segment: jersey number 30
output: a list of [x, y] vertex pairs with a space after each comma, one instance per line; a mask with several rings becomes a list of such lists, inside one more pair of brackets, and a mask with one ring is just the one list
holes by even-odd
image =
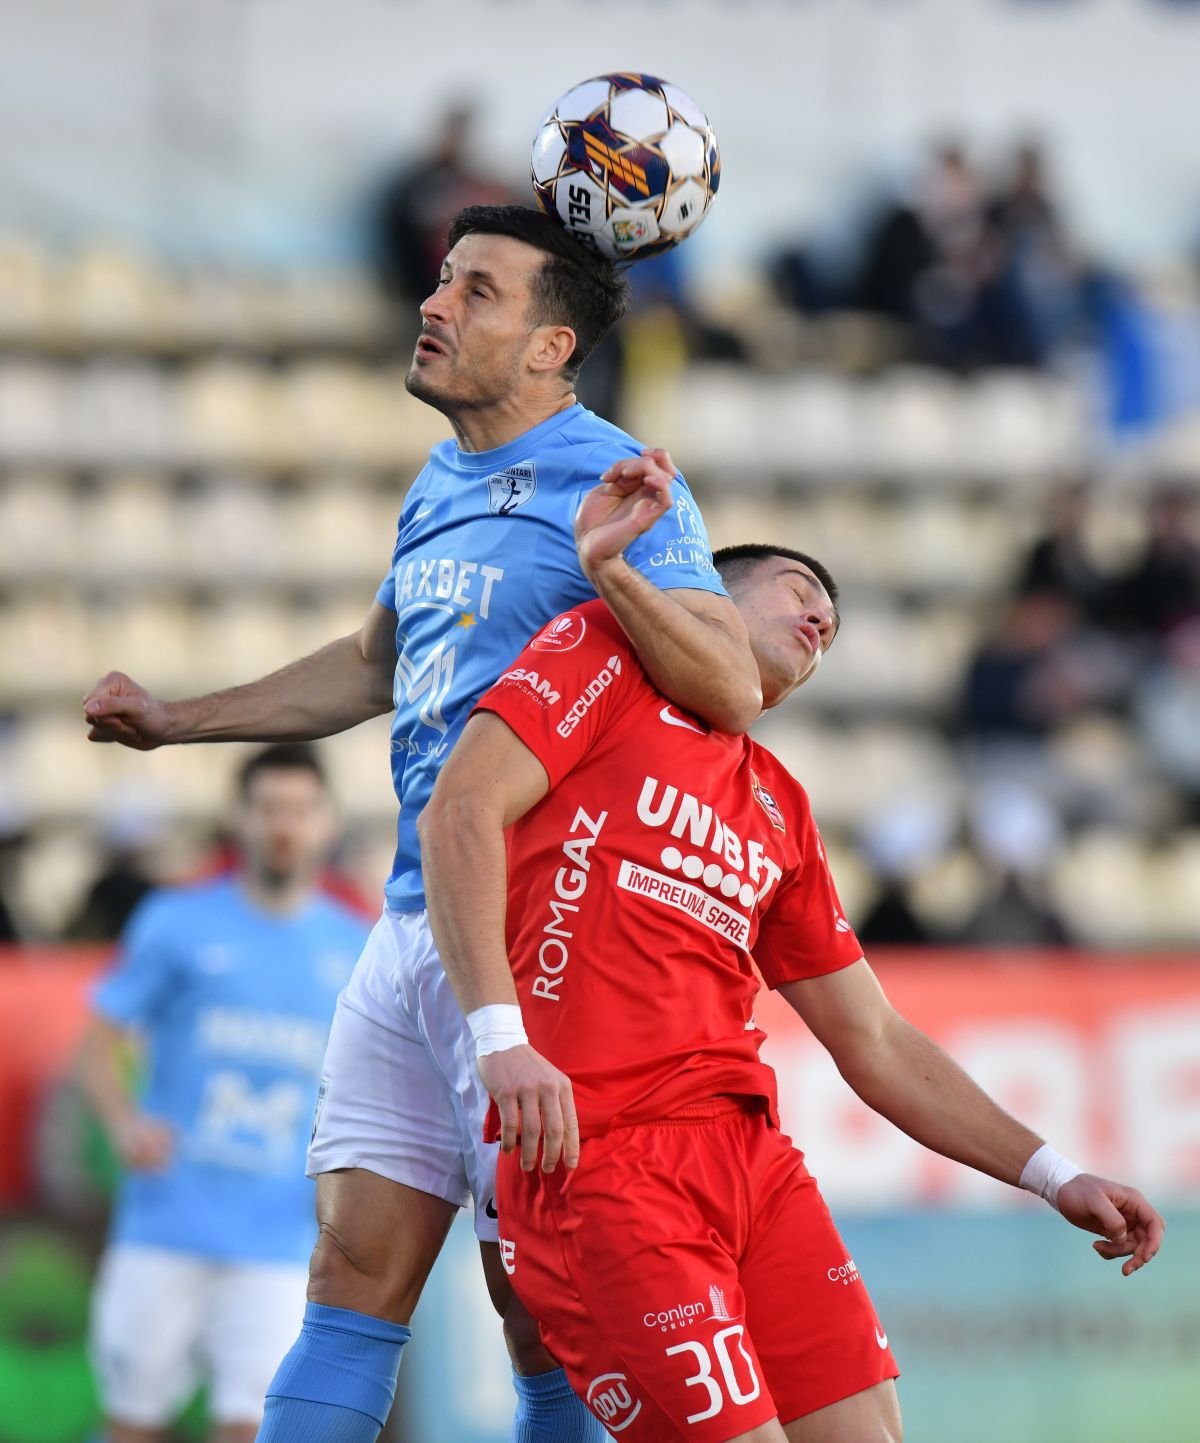
[[[760, 1397], [761, 1385], [755, 1371], [753, 1360], [743, 1345], [744, 1325], [736, 1324], [716, 1332], [711, 1339], [711, 1350], [698, 1340], [690, 1340], [666, 1349], [667, 1356], [686, 1353], [694, 1354], [699, 1371], [685, 1380], [686, 1386], [702, 1387], [707, 1390], [709, 1405], [705, 1410], [687, 1416], [687, 1422], [691, 1424], [713, 1417], [724, 1408], [725, 1396], [713, 1368], [714, 1354], [729, 1399], [736, 1405], [745, 1405]], [[737, 1377], [730, 1353], [730, 1339], [736, 1340], [736, 1347], [748, 1374], [748, 1387], [744, 1388]]]

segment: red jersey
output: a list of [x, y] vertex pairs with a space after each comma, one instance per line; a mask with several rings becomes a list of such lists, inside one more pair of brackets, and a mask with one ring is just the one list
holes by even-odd
[[690, 1100], [726, 1093], [764, 1096], [775, 1119], [775, 1074], [757, 1057], [763, 1034], [753, 1025], [752, 1008], [760, 985], [751, 957], [770, 986], [829, 973], [858, 961], [863, 952], [841, 910], [805, 792], [770, 753], [748, 737], [715, 733], [655, 690], [612, 612], [598, 600], [558, 617], [540, 632], [477, 705], [500, 716], [543, 763], [552, 790], [508, 831], [508, 951], [530, 1043], [571, 1077], [582, 1133], [662, 1117]]

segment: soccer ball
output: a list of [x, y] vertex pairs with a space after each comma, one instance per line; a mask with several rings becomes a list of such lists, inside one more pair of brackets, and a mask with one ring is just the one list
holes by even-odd
[[532, 179], [538, 202], [547, 214], [558, 217], [567, 229], [610, 259], [640, 259], [671, 248], [702, 223], [720, 182], [720, 157], [715, 135], [703, 111], [683, 90], [650, 75], [618, 72], [588, 80], [566, 93], [547, 115], [537, 133], [532, 149]]

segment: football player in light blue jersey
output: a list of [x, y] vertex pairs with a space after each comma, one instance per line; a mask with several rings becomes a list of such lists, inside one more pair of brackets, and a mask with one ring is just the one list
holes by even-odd
[[[337, 826], [321, 768], [309, 746], [285, 743], [255, 755], [242, 771], [236, 828], [243, 860], [238, 872], [211, 881], [155, 892], [140, 905], [123, 936], [115, 968], [95, 988], [93, 1020], [78, 1059], [81, 1080], [126, 1168], [94, 1298], [93, 1347], [112, 1443], [157, 1439], [187, 1398], [201, 1371], [209, 1376], [216, 1436], [223, 1443], [249, 1443], [259, 1427], [264, 1389], [303, 1317], [308, 1258], [314, 1239], [312, 1186], [302, 1173], [324, 1050], [338, 992], [348, 978], [368, 930], [362, 919], [314, 887]], [[135, 1099], [124, 1084], [121, 1056], [131, 1033], [144, 1044], [147, 1078], [144, 1095]]]
[[[639, 450], [625, 433], [575, 404], [506, 445], [482, 452], [464, 452], [450, 440], [436, 447], [405, 501], [391, 569], [377, 593], [377, 601], [396, 616], [396, 663], [391, 767], [401, 804], [396, 861], [386, 892], [392, 907], [405, 910], [425, 907], [415, 820], [430, 796], [442, 761], [457, 739], [473, 702], [522, 650], [556, 598], [565, 598], [567, 608], [593, 598], [597, 591], [581, 569], [573, 533], [574, 519], [597, 477]], [[665, 469], [662, 483], [671, 487], [670, 511], [652, 537], [639, 537], [625, 552], [625, 563], [663, 589], [691, 589], [702, 595], [721, 595], [704, 526], [683, 480]]]
[[[391, 751], [401, 814], [387, 906], [339, 1003], [323, 1070], [322, 1099], [309, 1156], [321, 1233], [310, 1267], [309, 1305], [301, 1335], [270, 1387], [261, 1443], [371, 1443], [390, 1405], [409, 1320], [457, 1208], [472, 1200], [489, 1292], [503, 1319], [519, 1399], [513, 1443], [582, 1443], [604, 1436], [594, 1418], [575, 1398], [512, 1291], [500, 1256], [493, 1187], [496, 1147], [481, 1140], [488, 1098], [471, 1063], [476, 1050], [431, 941], [425, 910], [415, 821], [477, 697], [507, 668], [539, 626], [587, 598], [602, 595], [629, 636], [654, 684], [676, 703], [722, 731], [745, 731], [761, 707], [760, 684], [743, 621], [713, 571], [707, 536], [689, 492], [664, 452], [652, 452], [578, 405], [573, 388], [580, 366], [626, 307], [626, 281], [614, 268], [536, 210], [507, 207], [471, 207], [455, 219], [438, 289], [422, 306], [423, 325], [406, 383], [410, 392], [446, 415], [456, 438], [436, 447], [405, 501], [389, 571], [361, 630], [255, 683], [183, 702], [161, 702], [120, 672], [101, 679], [84, 704], [90, 739], [148, 749], [165, 743], [322, 737], [394, 708]], [[546, 646], [570, 646], [570, 634], [546, 639]]]

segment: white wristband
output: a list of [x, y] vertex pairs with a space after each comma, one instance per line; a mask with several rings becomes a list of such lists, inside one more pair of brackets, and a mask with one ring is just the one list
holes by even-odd
[[1060, 1187], [1082, 1173], [1083, 1169], [1058, 1153], [1047, 1144], [1043, 1144], [1028, 1160], [1022, 1172], [1019, 1182], [1020, 1187], [1042, 1197], [1053, 1207], [1058, 1208], [1057, 1198]]
[[493, 1004], [480, 1007], [467, 1014], [466, 1018], [475, 1042], [477, 1058], [527, 1043], [528, 1039], [523, 1025], [520, 1006], [512, 1004]]

